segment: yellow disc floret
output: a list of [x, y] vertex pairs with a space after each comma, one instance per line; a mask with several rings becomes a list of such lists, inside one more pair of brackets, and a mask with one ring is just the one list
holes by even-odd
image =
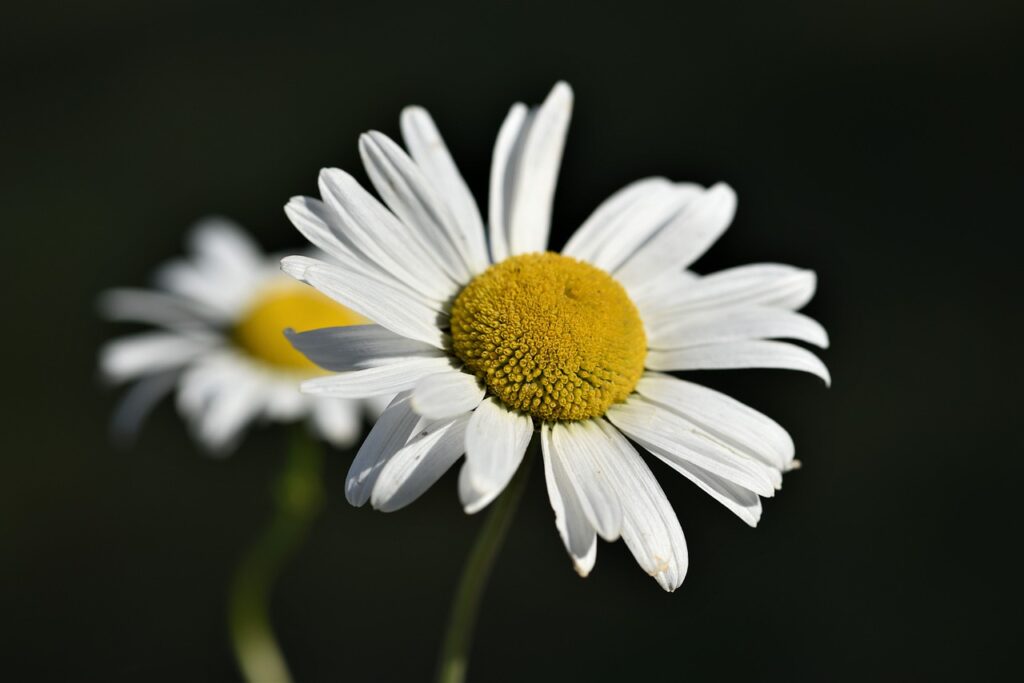
[[233, 331], [234, 341], [252, 357], [279, 369], [301, 371], [313, 371], [318, 368], [301, 353], [295, 350], [284, 334], [284, 330], [289, 327], [301, 331], [326, 327], [362, 324], [368, 321], [355, 313], [308, 286], [283, 278], [255, 296], [247, 312], [239, 318]]
[[642, 373], [646, 351], [646, 339], [639, 313], [623, 288], [609, 274], [589, 264], [551, 252], [518, 255], [492, 266], [469, 283], [455, 299], [451, 313], [451, 335], [454, 354], [487, 385], [491, 392], [508, 407], [546, 421], [579, 420], [601, 416], [612, 404], [624, 400], [633, 390]]

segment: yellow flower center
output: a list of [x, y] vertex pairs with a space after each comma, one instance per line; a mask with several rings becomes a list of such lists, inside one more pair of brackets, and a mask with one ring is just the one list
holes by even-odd
[[304, 371], [316, 370], [317, 366], [294, 348], [284, 335], [284, 330], [290, 327], [300, 331], [326, 327], [365, 324], [365, 319], [310, 287], [299, 283], [282, 279], [255, 297], [248, 311], [240, 317], [233, 331], [233, 337], [237, 344], [254, 358], [281, 369]]
[[518, 255], [494, 265], [470, 282], [455, 299], [451, 313], [451, 332], [454, 354], [470, 368], [505, 405], [545, 421], [579, 420], [601, 416], [612, 404], [624, 400], [632, 391], [642, 374], [646, 352], [646, 338], [638, 311], [621, 285], [605, 272], [589, 264], [553, 252]]

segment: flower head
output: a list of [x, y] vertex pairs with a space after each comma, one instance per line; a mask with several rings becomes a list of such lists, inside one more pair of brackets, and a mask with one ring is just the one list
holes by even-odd
[[686, 269], [727, 229], [736, 207], [735, 193], [725, 184], [704, 187], [652, 177], [629, 185], [601, 204], [558, 254], [546, 251], [553, 195], [572, 106], [571, 88], [560, 82], [538, 109], [514, 104], [499, 132], [492, 163], [486, 244], [482, 215], [428, 113], [415, 106], [402, 112], [401, 126], [408, 153], [381, 133], [371, 132], [359, 139], [363, 162], [383, 204], [340, 169], [325, 169], [320, 176], [321, 199], [294, 197], [285, 210], [300, 232], [342, 265], [297, 256], [284, 259], [283, 269], [375, 323], [289, 334], [293, 343], [315, 363], [338, 374], [309, 380], [302, 386], [309, 394], [351, 398], [399, 392], [365, 440], [348, 474], [348, 501], [390, 512], [414, 501], [464, 454], [458, 492], [467, 513], [489, 505], [510, 481], [538, 430], [547, 487], [557, 528], [579, 574], [586, 575], [595, 563], [597, 537], [624, 540], [641, 566], [667, 590], [678, 588], [687, 571], [687, 549], [676, 515], [634, 443], [682, 474], [749, 524], [756, 525], [761, 513], [760, 496], [771, 496], [794, 461], [793, 441], [777, 423], [727, 396], [662, 372], [716, 368], [763, 367], [803, 370], [829, 380], [825, 366], [809, 350], [775, 339], [790, 338], [826, 347], [828, 338], [819, 324], [795, 312], [814, 295], [814, 273], [778, 264], [748, 265], [701, 277]]
[[572, 420], [601, 417], [611, 405], [626, 399], [642, 374], [647, 345], [640, 316], [623, 288], [606, 273], [586, 263], [548, 251], [510, 257], [473, 279], [457, 296], [450, 312], [451, 350], [505, 406], [545, 421]]
[[352, 400], [306, 396], [298, 391], [299, 382], [324, 373], [294, 348], [284, 336], [284, 328], [309, 329], [365, 323], [364, 319], [338, 303], [280, 273], [279, 257], [263, 255], [256, 244], [238, 227], [222, 218], [200, 221], [190, 235], [194, 257], [172, 261], [157, 271], [157, 289], [114, 289], [101, 295], [101, 312], [110, 319], [152, 325], [158, 329], [111, 340], [101, 351], [100, 368], [106, 378], [115, 382], [135, 382], [115, 415], [115, 430], [124, 437], [133, 434], [150, 408], [165, 394], [177, 388], [179, 409], [192, 424], [200, 442], [215, 454], [230, 451], [248, 422], [261, 419], [289, 422], [309, 417], [319, 433], [337, 444], [351, 444], [359, 430], [361, 407]]

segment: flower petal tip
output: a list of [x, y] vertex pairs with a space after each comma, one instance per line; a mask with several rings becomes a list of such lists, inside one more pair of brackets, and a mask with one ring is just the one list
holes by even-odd
[[304, 258], [295, 256], [289, 256], [281, 259], [280, 266], [282, 271], [296, 279], [300, 280], [304, 280], [308, 265]]

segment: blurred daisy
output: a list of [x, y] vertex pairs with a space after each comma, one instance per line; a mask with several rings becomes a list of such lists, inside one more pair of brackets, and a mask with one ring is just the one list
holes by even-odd
[[100, 299], [101, 312], [110, 320], [135, 322], [160, 328], [123, 337], [107, 343], [101, 350], [100, 365], [103, 375], [112, 382], [135, 382], [115, 413], [114, 432], [123, 437], [133, 435], [149, 410], [162, 397], [176, 388], [179, 411], [190, 423], [198, 440], [213, 453], [226, 454], [237, 442], [246, 424], [258, 420], [290, 422], [308, 418], [318, 433], [336, 445], [351, 443], [358, 434], [362, 412], [358, 400], [304, 395], [297, 390], [300, 382], [324, 373], [292, 347], [282, 332], [287, 327], [305, 329], [366, 323], [363, 318], [321, 294], [280, 273], [279, 256], [267, 256], [238, 226], [223, 219], [207, 219], [196, 225], [190, 236], [192, 258], [175, 260], [158, 269], [155, 289], [116, 289], [105, 292]]
[[728, 185], [702, 186], [650, 177], [627, 186], [602, 203], [569, 240], [561, 254], [546, 251], [553, 196], [572, 106], [570, 86], [559, 82], [539, 108], [513, 105], [498, 134], [492, 161], [487, 245], [482, 216], [429, 114], [416, 106], [402, 112], [401, 129], [408, 152], [378, 131], [362, 135], [358, 148], [383, 205], [341, 169], [323, 169], [318, 182], [322, 199], [294, 197], [285, 208], [295, 226], [338, 264], [302, 256], [284, 258], [283, 270], [376, 323], [288, 334], [297, 348], [334, 375], [305, 381], [303, 391], [315, 396], [351, 399], [399, 392], [362, 445], [347, 478], [349, 502], [391, 512], [413, 502], [465, 453], [458, 486], [464, 510], [473, 514], [493, 501], [512, 479], [535, 432], [539, 431], [547, 488], [557, 528], [579, 574], [586, 575], [595, 564], [596, 538], [623, 539], [640, 565], [667, 591], [680, 586], [688, 566], [687, 548], [676, 515], [634, 443], [687, 478], [752, 526], [759, 521], [762, 497], [771, 496], [794, 463], [794, 445], [785, 430], [764, 415], [720, 393], [671, 376], [666, 371], [757, 367], [802, 370], [830, 381], [827, 369], [814, 354], [780, 337], [826, 347], [827, 335], [821, 325], [797, 312], [816, 290], [813, 272], [776, 264], [748, 265], [701, 277], [686, 270], [729, 227], [737, 201]]

